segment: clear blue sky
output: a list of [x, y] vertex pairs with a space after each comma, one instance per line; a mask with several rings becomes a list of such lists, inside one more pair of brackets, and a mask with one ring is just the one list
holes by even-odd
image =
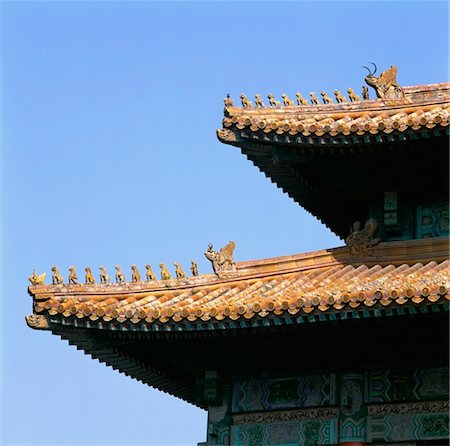
[[381, 69], [397, 64], [399, 84], [409, 85], [448, 81], [448, 7], [446, 2], [195, 2], [35, 2], [3, 2], [1, 6], [2, 68], [1, 98], [2, 112], [2, 202], [1, 385], [0, 441], [1, 445], [176, 444], [194, 445], [206, 437], [206, 412], [131, 379], [95, 361], [49, 333], [32, 331], [25, 324], [24, 315], [31, 313], [31, 299], [27, 294], [27, 278], [34, 268], [49, 275], [51, 266], [56, 263], [66, 275], [68, 266], [76, 265], [80, 276], [84, 267], [104, 264], [111, 271], [117, 262], [129, 276], [129, 266], [179, 262], [187, 269], [192, 258], [199, 262], [200, 272], [209, 273], [212, 269], [202, 255], [209, 241], [219, 248], [232, 239], [236, 241], [235, 257], [239, 261], [285, 255], [342, 245], [341, 241], [272, 184], [234, 148], [218, 143], [214, 131], [221, 126], [224, 96], [229, 92], [236, 102], [241, 91], [250, 96], [315, 91], [360, 90], [366, 71], [360, 67], [373, 60]]

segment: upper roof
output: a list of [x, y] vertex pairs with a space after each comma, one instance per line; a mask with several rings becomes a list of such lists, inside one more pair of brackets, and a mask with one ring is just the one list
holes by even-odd
[[400, 135], [411, 132], [419, 133], [433, 129], [439, 131], [448, 127], [450, 114], [450, 82], [426, 85], [403, 87], [404, 99], [373, 99], [336, 103], [263, 107], [258, 108], [246, 107], [226, 106], [222, 129], [217, 131], [218, 138], [225, 143], [235, 144], [245, 140], [264, 141], [311, 145], [367, 144], [371, 142], [391, 142], [395, 140], [405, 140]]
[[[230, 98], [225, 99], [223, 127], [216, 132], [220, 141], [240, 148], [250, 161], [292, 198], [340, 237], [345, 238], [352, 223], [366, 219], [378, 212], [386, 192], [395, 191], [401, 199], [400, 204], [415, 207], [427, 203], [448, 202], [448, 144], [450, 105], [450, 82], [401, 88], [395, 83], [395, 93], [376, 99], [366, 99], [335, 103], [324, 93], [326, 104], [296, 105], [284, 94], [284, 106], [271, 97], [272, 106], [263, 106], [259, 95], [256, 107], [242, 94], [242, 107], [234, 106]], [[378, 78], [366, 77], [368, 83], [395, 71], [393, 66]], [[300, 96], [297, 104], [303, 104]], [[383, 232], [382, 221], [379, 230]]]

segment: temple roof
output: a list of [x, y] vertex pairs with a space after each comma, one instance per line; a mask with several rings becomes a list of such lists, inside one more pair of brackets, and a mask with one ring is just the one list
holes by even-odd
[[225, 116], [223, 120], [223, 129], [217, 131], [218, 137], [222, 142], [231, 144], [246, 140], [279, 142], [309, 145], [346, 144], [356, 144], [387, 141], [404, 140], [401, 134], [432, 130], [440, 131], [448, 127], [450, 114], [450, 82], [418, 86], [402, 87], [406, 97], [399, 99], [378, 99], [349, 102], [312, 105], [297, 105], [257, 108], [229, 106], [225, 108]]
[[[448, 348], [442, 343], [433, 343], [434, 336], [445, 336], [450, 296], [450, 262], [448, 258], [448, 237], [396, 242], [380, 243], [374, 247], [372, 256], [353, 259], [347, 247], [254, 261], [236, 263], [236, 271], [218, 276], [214, 274], [185, 278], [132, 283], [108, 284], [43, 284], [29, 286], [29, 292], [33, 298], [33, 314], [25, 318], [31, 328], [49, 330], [96, 359], [127, 375], [203, 408], [208, 407], [201, 391], [205, 370], [221, 370], [224, 376], [252, 374], [254, 369], [276, 373], [287, 373], [293, 368], [298, 371], [322, 370], [332, 364], [336, 373], [339, 367], [385, 362], [388, 368], [393, 357], [406, 364], [414, 356], [411, 350], [418, 346], [402, 341], [414, 337], [418, 324], [433, 325], [433, 332], [425, 331], [419, 342], [427, 346], [425, 356], [431, 361], [443, 357], [441, 350]], [[328, 338], [339, 344], [350, 338], [359, 355], [346, 356], [345, 360], [332, 350], [325, 356], [320, 353]], [[377, 332], [377, 343], [370, 349], [363, 349], [363, 344], [372, 331]], [[291, 345], [302, 345], [302, 355], [292, 355]]]
[[34, 313], [47, 317], [48, 321], [77, 327], [84, 326], [110, 329], [112, 324], [120, 323], [127, 327], [134, 326], [133, 330], [151, 331], [156, 324], [163, 330], [185, 330], [187, 325], [199, 325], [198, 329], [220, 329], [235, 321], [248, 321], [264, 325], [264, 320], [280, 317], [338, 314], [356, 309], [370, 310], [408, 306], [414, 307], [437, 301], [448, 293], [450, 273], [447, 257], [448, 239], [426, 239], [419, 241], [382, 243], [377, 246], [373, 257], [364, 259], [352, 259], [347, 248], [340, 248], [259, 261], [237, 263], [237, 272], [221, 278], [213, 274], [182, 279], [158, 280], [147, 282], [116, 284], [84, 284], [36, 285], [29, 287], [29, 292], [34, 297]]
[[[276, 101], [270, 106], [254, 107], [243, 94], [243, 107], [234, 106], [230, 98], [225, 98], [224, 127], [216, 132], [220, 141], [240, 148], [244, 155], [273, 182], [304, 208], [342, 238], [347, 236], [350, 223], [369, 218], [375, 209], [380, 207], [386, 192], [396, 190], [404, 205], [417, 206], [429, 202], [448, 202], [448, 146], [450, 103], [450, 82], [418, 86], [402, 87], [400, 97], [368, 99], [326, 104], [282, 105]], [[294, 104], [286, 96], [285, 103]], [[413, 177], [421, 181], [410, 181]]]

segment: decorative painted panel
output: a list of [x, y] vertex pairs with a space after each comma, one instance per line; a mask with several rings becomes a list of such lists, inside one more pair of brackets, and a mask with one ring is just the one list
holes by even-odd
[[435, 368], [431, 369], [418, 369], [396, 370], [377, 372], [368, 372], [367, 393], [366, 401], [369, 403], [388, 402], [414, 401], [444, 399], [448, 399], [449, 395], [449, 385], [448, 380], [449, 372], [449, 368]]
[[364, 403], [364, 373], [349, 373], [341, 375], [340, 380], [340, 411], [339, 440], [348, 442], [357, 441], [365, 441], [366, 437], [366, 407]]
[[368, 416], [368, 441], [398, 441], [421, 440], [446, 440], [449, 436], [449, 417], [448, 413], [416, 414], [396, 414], [381, 416]]
[[235, 446], [296, 446], [300, 445], [305, 446], [334, 445], [337, 443], [337, 420], [333, 419], [313, 419], [293, 422], [285, 422], [264, 424], [238, 425], [232, 427], [232, 444]]
[[425, 238], [449, 235], [449, 203], [434, 203], [434, 204], [423, 206], [419, 206], [417, 210], [417, 238]]
[[280, 409], [325, 406], [334, 405], [336, 400], [335, 381], [335, 375], [309, 375], [291, 378], [281, 379], [253, 380], [236, 382], [234, 386], [232, 409], [233, 413], [267, 410], [276, 410]]

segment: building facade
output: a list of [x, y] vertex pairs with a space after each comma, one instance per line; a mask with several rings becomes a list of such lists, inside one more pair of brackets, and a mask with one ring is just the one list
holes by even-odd
[[219, 140], [237, 148], [279, 187], [346, 241], [344, 247], [269, 259], [235, 262], [233, 242], [217, 251], [210, 245], [205, 252], [215, 273], [200, 276], [194, 263], [188, 276], [178, 265], [174, 276], [161, 264], [161, 279], [157, 279], [147, 264], [145, 278], [134, 266], [131, 281], [126, 280], [119, 266], [112, 279], [104, 269], [99, 282], [87, 267], [84, 280], [79, 280], [74, 269], [66, 284], [55, 266], [51, 284], [44, 284], [44, 275], [32, 274], [29, 292], [33, 298], [33, 314], [26, 317], [29, 327], [48, 330], [121, 372], [209, 411], [207, 439], [201, 446], [238, 445], [397, 445], [410, 446], [447, 444], [449, 436], [448, 341], [449, 273], [448, 137], [450, 102], [450, 83], [401, 88], [397, 83], [395, 66], [377, 76], [370, 70], [365, 82], [375, 90], [376, 98], [370, 100], [367, 87], [359, 97], [351, 88], [346, 97], [336, 90], [334, 101], [323, 91], [321, 101], [311, 92], [309, 103], [297, 92], [295, 103], [284, 94], [279, 102], [270, 94], [267, 103], [257, 94], [254, 104], [242, 93], [239, 107], [227, 96], [222, 129], [217, 131]]

